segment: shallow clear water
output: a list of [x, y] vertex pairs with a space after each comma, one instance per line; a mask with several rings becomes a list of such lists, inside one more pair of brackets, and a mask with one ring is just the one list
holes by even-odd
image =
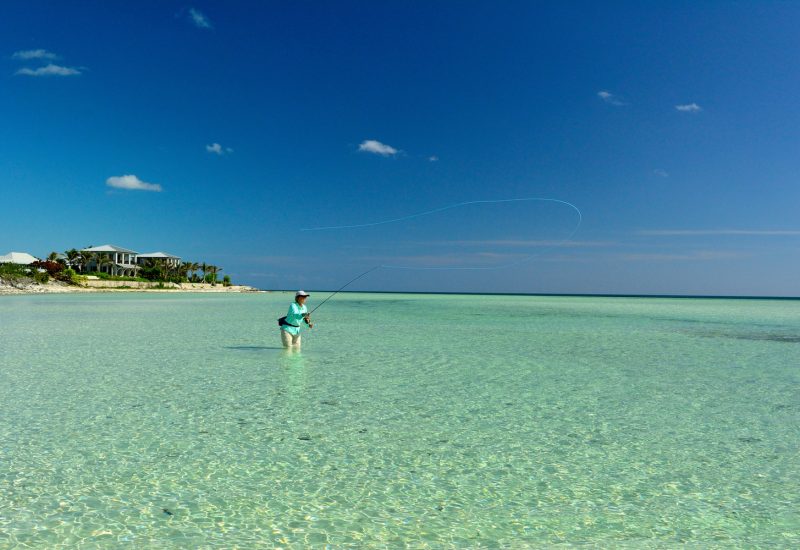
[[323, 546], [524, 547], [564, 543], [604, 546], [790, 547], [800, 545], [800, 301], [345, 294], [336, 297], [316, 313], [317, 327], [305, 336], [301, 355], [281, 351], [276, 321], [292, 299], [286, 293], [248, 295], [126, 294], [15, 296], [0, 298], [0, 546], [185, 547]]

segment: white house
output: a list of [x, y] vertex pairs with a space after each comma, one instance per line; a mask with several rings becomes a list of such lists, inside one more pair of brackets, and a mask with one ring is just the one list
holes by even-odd
[[11, 252], [5, 255], [0, 256], [0, 263], [11, 263], [23, 265], [28, 265], [38, 260], [37, 258], [27, 253], [21, 252]]
[[[106, 272], [112, 275], [123, 276], [135, 276], [138, 267], [136, 262], [137, 252], [112, 245], [103, 245], [80, 250], [85, 253], [94, 253], [95, 255], [85, 266], [85, 271], [97, 271]], [[100, 258], [105, 256], [109, 259], [105, 262], [101, 261]]]
[[147, 260], [158, 260], [163, 261], [166, 266], [172, 268], [178, 268], [181, 264], [181, 258], [177, 256], [172, 255], [161, 252], [152, 252], [154, 253], [138, 254], [136, 258], [138, 265], [144, 265]]

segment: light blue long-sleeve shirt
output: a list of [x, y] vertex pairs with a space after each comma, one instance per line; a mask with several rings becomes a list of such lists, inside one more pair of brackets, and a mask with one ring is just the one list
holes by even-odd
[[291, 334], [296, 336], [300, 331], [300, 326], [302, 326], [304, 316], [307, 312], [307, 307], [304, 305], [300, 306], [297, 302], [293, 302], [290, 306], [286, 318], [286, 322], [292, 325], [297, 325], [295, 326], [291, 326], [283, 325], [281, 328]]

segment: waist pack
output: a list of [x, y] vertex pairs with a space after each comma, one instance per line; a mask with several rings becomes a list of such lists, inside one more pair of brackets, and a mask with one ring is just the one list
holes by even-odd
[[299, 328], [299, 325], [295, 325], [291, 324], [286, 321], [286, 316], [285, 316], [278, 319], [278, 323], [279, 327], [288, 326], [296, 328]]

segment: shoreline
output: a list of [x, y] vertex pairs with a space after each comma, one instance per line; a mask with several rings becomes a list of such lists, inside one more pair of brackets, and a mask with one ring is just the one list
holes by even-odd
[[214, 286], [198, 283], [187, 283], [176, 286], [157, 287], [156, 284], [145, 286], [129, 286], [134, 283], [116, 286], [107, 285], [78, 286], [56, 281], [52, 281], [43, 284], [32, 282], [21, 283], [17, 286], [0, 278], [0, 296], [13, 295], [96, 293], [109, 292], [118, 292], [122, 293], [133, 292], [162, 293], [248, 293], [267, 292], [245, 285], [233, 285], [226, 287], [219, 285]]

